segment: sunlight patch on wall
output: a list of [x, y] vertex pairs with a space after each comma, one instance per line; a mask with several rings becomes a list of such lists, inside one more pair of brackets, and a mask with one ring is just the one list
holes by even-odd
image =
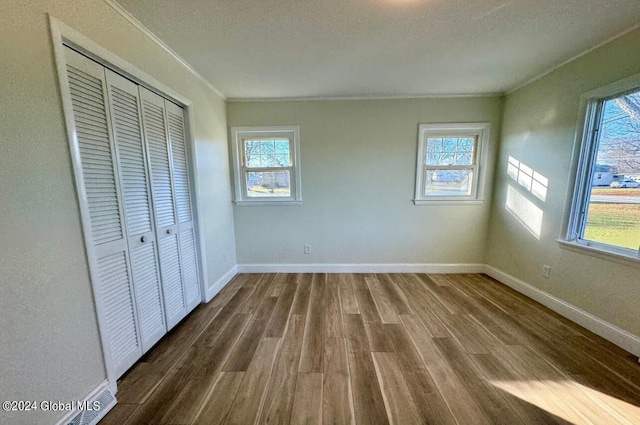
[[543, 175], [534, 170], [530, 167], [514, 158], [509, 155], [507, 171], [507, 174], [521, 186], [531, 193], [536, 197], [542, 201], [545, 202], [547, 194], [548, 184], [548, 179]]
[[617, 398], [571, 380], [534, 380], [490, 381], [491, 385], [547, 412], [570, 423], [591, 423], [595, 419], [600, 423], [635, 423], [640, 415], [640, 407], [631, 404]]
[[531, 201], [519, 192], [512, 186], [508, 185], [507, 193], [506, 208], [524, 227], [538, 239], [540, 238], [543, 219], [543, 211]]

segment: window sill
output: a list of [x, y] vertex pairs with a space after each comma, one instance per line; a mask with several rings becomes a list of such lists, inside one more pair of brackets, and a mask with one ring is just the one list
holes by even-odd
[[560, 245], [561, 248], [571, 251], [592, 256], [593, 257], [608, 261], [614, 262], [628, 266], [640, 268], [640, 257], [625, 254], [614, 249], [608, 249], [605, 247], [598, 245], [587, 245], [574, 240], [566, 240], [558, 239], [557, 241]]
[[237, 200], [232, 202], [237, 206], [252, 206], [250, 207], [259, 206], [302, 206], [302, 200], [259, 200], [261, 201], [255, 200]]
[[440, 205], [480, 205], [485, 201], [482, 199], [436, 199], [432, 200], [418, 199], [414, 199], [413, 202], [415, 206]]

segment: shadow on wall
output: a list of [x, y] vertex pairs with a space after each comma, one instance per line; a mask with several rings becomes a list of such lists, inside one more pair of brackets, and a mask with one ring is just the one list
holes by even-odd
[[544, 212], [542, 207], [546, 200], [548, 185], [548, 179], [543, 175], [534, 170], [530, 167], [514, 158], [509, 156], [507, 167], [507, 175], [518, 185], [508, 184], [505, 208], [523, 227], [537, 239], [540, 239], [542, 227]]

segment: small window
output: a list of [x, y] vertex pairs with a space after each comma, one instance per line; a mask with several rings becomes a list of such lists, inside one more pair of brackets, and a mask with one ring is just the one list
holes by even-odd
[[[580, 162], [573, 203], [573, 212], [569, 230], [568, 239], [589, 247], [612, 253], [636, 258], [640, 256], [640, 85], [636, 80], [634, 89], [620, 91], [620, 87], [603, 88], [596, 91], [597, 95], [588, 98], [582, 142]], [[613, 93], [606, 92], [618, 89]]]
[[486, 144], [489, 132], [489, 123], [461, 123], [459, 124], [420, 124], [418, 142], [418, 157], [416, 175], [416, 190], [414, 202], [417, 206], [440, 202], [480, 202], [480, 172], [482, 147]]
[[239, 205], [299, 205], [302, 200], [301, 196], [299, 146], [299, 127], [232, 127], [232, 151], [234, 163], [235, 185], [235, 203]]

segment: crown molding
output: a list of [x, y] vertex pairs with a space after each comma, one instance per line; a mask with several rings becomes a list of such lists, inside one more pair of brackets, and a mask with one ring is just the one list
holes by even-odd
[[466, 98], [502, 97], [504, 93], [500, 92], [486, 92], [488, 93], [466, 94], [432, 94], [410, 95], [373, 95], [351, 96], [320, 96], [298, 97], [280, 97], [248, 98], [226, 98], [227, 102], [241, 103], [246, 102], [275, 102], [298, 101], [348, 101], [371, 100], [400, 100], [423, 99]]
[[135, 17], [118, 3], [114, 0], [104, 0], [104, 2], [114, 9], [118, 13], [133, 25], [137, 29], [141, 32], [176, 60], [190, 72], [204, 83], [208, 88], [225, 101], [228, 100], [226, 96], [201, 74], [197, 71], [184, 59], [180, 56]]
[[535, 76], [528, 79], [505, 92], [505, 95], [509, 95], [545, 77], [566, 65], [620, 38], [640, 28], [640, 22], [627, 29], [607, 39], [593, 47], [590, 48], [570, 58]]

